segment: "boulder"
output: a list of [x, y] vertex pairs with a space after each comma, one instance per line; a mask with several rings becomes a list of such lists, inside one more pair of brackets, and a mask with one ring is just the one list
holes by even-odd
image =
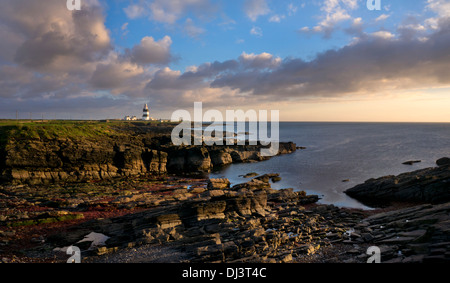
[[438, 159], [436, 162], [437, 165], [439, 166], [443, 166], [450, 165], [450, 158], [446, 157], [445, 157]]
[[401, 174], [397, 176], [387, 176], [375, 179], [369, 179], [364, 183], [356, 186], [345, 191], [346, 194], [370, 206], [384, 206], [389, 205], [391, 201], [428, 203], [443, 203], [450, 200], [450, 171], [446, 165], [440, 167], [428, 168]]
[[240, 177], [247, 178], [255, 177], [259, 175], [259, 174], [255, 172], [250, 172], [252, 173], [248, 173], [244, 175], [240, 175]]
[[208, 182], [207, 188], [210, 190], [220, 190], [229, 189], [231, 184], [232, 183], [228, 180], [230, 179], [222, 178], [218, 178], [214, 179], [210, 179]]
[[230, 154], [230, 153], [225, 150], [212, 150], [211, 152], [210, 150], [211, 161], [214, 167], [215, 166], [222, 166], [230, 164], [234, 161], [233, 160]]

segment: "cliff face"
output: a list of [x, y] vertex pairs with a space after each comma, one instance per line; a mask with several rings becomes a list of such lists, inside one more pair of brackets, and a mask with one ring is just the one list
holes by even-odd
[[[38, 184], [65, 181], [97, 180], [121, 176], [134, 176], [145, 173], [158, 174], [173, 173], [208, 172], [215, 166], [221, 166], [236, 162], [248, 162], [265, 160], [260, 154], [261, 146], [222, 146], [218, 147], [196, 146], [181, 147], [173, 146], [167, 134], [160, 134], [155, 136], [147, 130], [139, 132], [135, 131], [120, 135], [93, 137], [63, 137], [18, 139], [12, 137], [6, 140], [3, 146], [3, 157], [0, 163], [0, 175], [3, 182]], [[283, 142], [280, 146], [280, 154], [288, 153], [295, 151], [295, 144]]]
[[166, 172], [167, 153], [154, 150], [145, 147], [137, 141], [130, 143], [125, 140], [117, 140], [101, 139], [94, 141], [86, 139], [57, 139], [55, 140], [45, 140], [11, 141], [6, 145], [4, 166], [2, 172], [3, 179], [15, 182], [25, 182], [33, 184], [60, 181], [77, 181], [87, 179], [101, 179], [123, 175], [128, 176], [149, 172], [158, 174]]

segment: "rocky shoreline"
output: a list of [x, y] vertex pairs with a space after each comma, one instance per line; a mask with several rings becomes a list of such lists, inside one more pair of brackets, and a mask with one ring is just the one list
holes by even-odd
[[387, 176], [375, 179], [370, 179], [363, 183], [345, 191], [346, 194], [370, 206], [389, 206], [390, 202], [396, 201], [422, 203], [431, 203], [435, 204], [449, 202], [450, 200], [450, 161], [446, 158], [442, 158], [436, 161], [437, 167], [423, 169], [411, 172], [404, 173], [397, 176]]
[[[0, 182], [4, 183], [38, 185], [65, 182], [82, 182], [120, 177], [131, 177], [146, 174], [160, 175], [167, 174], [200, 174], [209, 172], [214, 168], [236, 163], [256, 162], [266, 160], [270, 158], [261, 155], [261, 149], [268, 147], [260, 144], [254, 145], [196, 146], [174, 146], [171, 142], [171, 130], [174, 125], [153, 125], [128, 123], [108, 125], [83, 123], [61, 126], [60, 132], [55, 131], [56, 125], [33, 126], [37, 129], [16, 126], [8, 131], [0, 127], [0, 135], [3, 135], [0, 144]], [[287, 154], [297, 151], [296, 145], [291, 142], [280, 142], [278, 154]]]
[[[3, 148], [5, 158], [1, 164], [4, 183], [0, 187], [0, 262], [39, 262], [62, 263], [68, 261], [67, 246], [77, 246], [81, 251], [82, 262], [89, 263], [142, 262], [199, 263], [365, 263], [369, 258], [368, 249], [375, 246], [380, 250], [381, 262], [405, 263], [448, 262], [450, 258], [450, 203], [448, 198], [450, 169], [448, 158], [437, 160], [438, 167], [370, 180], [347, 191], [352, 197], [380, 208], [369, 210], [350, 209], [320, 204], [318, 196], [288, 188], [280, 190], [272, 189], [271, 184], [283, 177], [276, 173], [260, 175], [253, 173], [243, 174], [243, 183], [231, 186], [229, 179], [205, 179], [202, 175], [183, 177], [181, 173], [206, 172], [217, 166], [238, 162], [253, 162], [265, 160], [259, 154], [260, 146], [194, 147], [171, 147], [165, 134], [150, 136], [148, 129], [133, 129], [133, 135], [109, 137], [98, 141], [79, 139], [37, 139], [24, 141], [10, 139]], [[281, 143], [279, 155], [293, 153], [298, 147], [292, 143]]]
[[[2, 221], [0, 236], [0, 248], [3, 262], [66, 262], [68, 257], [64, 249], [72, 245], [80, 247], [83, 262], [88, 263], [252, 263], [294, 263], [298, 262], [339, 263], [365, 263], [369, 257], [366, 250], [374, 245], [380, 248], [382, 262], [445, 262], [450, 260], [450, 226], [449, 222], [450, 203], [434, 204], [412, 204], [375, 210], [346, 209], [318, 203], [320, 197], [291, 189], [275, 190], [271, 188], [272, 179], [279, 174], [265, 174], [231, 187], [227, 179], [182, 179], [175, 177], [153, 181], [153, 185], [146, 187], [152, 179], [126, 179], [107, 182], [89, 183], [84, 191], [88, 195], [81, 197], [82, 188], [73, 189], [74, 195], [44, 210], [42, 204], [43, 196], [25, 186], [11, 186], [2, 188], [0, 197], [8, 200], [6, 209], [2, 206]], [[86, 237], [93, 234], [105, 237], [106, 241], [97, 244], [94, 239], [82, 242]], [[11, 214], [5, 218], [5, 210]], [[62, 193], [56, 189], [55, 196]]]

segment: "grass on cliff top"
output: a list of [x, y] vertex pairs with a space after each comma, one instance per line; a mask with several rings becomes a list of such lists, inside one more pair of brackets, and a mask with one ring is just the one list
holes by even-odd
[[116, 133], [107, 123], [80, 121], [21, 121], [13, 121], [0, 121], [0, 136], [3, 141], [13, 138], [17, 140], [32, 139], [44, 139], [67, 138], [74, 138], [81, 137], [92, 138], [96, 137], [116, 135]]
[[17, 141], [24, 140], [48, 140], [61, 138], [76, 139], [84, 138], [89, 139], [109, 138], [121, 136], [129, 134], [137, 129], [154, 129], [155, 132], [157, 128], [163, 128], [172, 123], [162, 123], [154, 121], [149, 122], [143, 121], [132, 121], [134, 122], [116, 120], [96, 121], [53, 120], [0, 120], [0, 150], [11, 138]]

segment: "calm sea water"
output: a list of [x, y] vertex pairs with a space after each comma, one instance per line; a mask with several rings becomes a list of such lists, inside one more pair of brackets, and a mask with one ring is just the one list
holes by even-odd
[[[317, 194], [321, 196], [321, 203], [328, 204], [333, 204], [340, 207], [368, 208], [346, 195], [342, 192], [369, 179], [390, 175], [395, 175], [424, 168], [436, 166], [434, 161], [445, 156], [450, 156], [450, 124], [426, 123], [293, 123], [280, 123], [280, 141], [290, 141], [307, 148], [291, 154], [274, 157], [267, 161], [255, 163], [234, 164], [210, 174], [211, 179], [220, 177], [229, 178], [232, 184], [242, 183], [248, 180], [238, 176], [251, 172], [255, 172], [259, 174], [272, 173], [279, 173], [282, 178], [280, 182], [272, 184], [274, 189], [291, 188], [298, 190], [303, 190], [310, 194]], [[422, 160], [411, 166], [401, 164], [410, 160]]]

